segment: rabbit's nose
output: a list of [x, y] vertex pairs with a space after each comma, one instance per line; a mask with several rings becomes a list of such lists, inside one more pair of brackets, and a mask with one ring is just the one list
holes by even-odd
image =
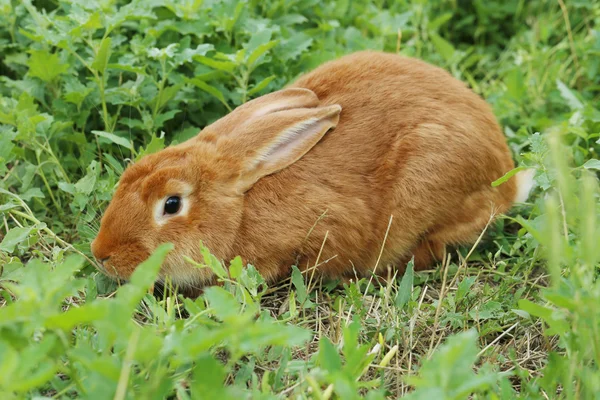
[[91, 251], [94, 257], [102, 267], [104, 263], [109, 260], [110, 256], [109, 252], [102, 248], [106, 246], [101, 246], [99, 241], [100, 240], [96, 239], [91, 243]]
[[90, 245], [90, 249], [95, 259], [101, 262], [106, 261], [110, 256], [109, 250], [105, 244], [103, 240], [101, 240], [100, 236], [97, 236]]

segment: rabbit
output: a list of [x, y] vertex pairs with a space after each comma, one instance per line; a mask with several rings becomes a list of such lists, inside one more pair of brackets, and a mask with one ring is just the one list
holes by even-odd
[[521, 171], [496, 188], [490, 184], [515, 167], [507, 142], [488, 104], [464, 84], [442, 69], [415, 58], [377, 51], [359, 51], [325, 63], [284, 88], [249, 101], [208, 126], [191, 139], [147, 156], [127, 167], [102, 218], [100, 228], [90, 247], [103, 272], [113, 278], [127, 280], [138, 264], [145, 260], [160, 243], [170, 242], [174, 244], [159, 273], [160, 282], [168, 278], [176, 286], [191, 293], [218, 282], [209, 268], [198, 268], [185, 260], [185, 255], [202, 264], [200, 241], [217, 257], [225, 262], [239, 255], [245, 263], [253, 264], [268, 283], [290, 276], [293, 264], [305, 271], [311, 269], [328, 280], [388, 274], [389, 266], [401, 273], [414, 256], [414, 270], [432, 269], [443, 257], [447, 246], [472, 244], [495, 216], [508, 211], [515, 202], [525, 202], [533, 184], [530, 170]]

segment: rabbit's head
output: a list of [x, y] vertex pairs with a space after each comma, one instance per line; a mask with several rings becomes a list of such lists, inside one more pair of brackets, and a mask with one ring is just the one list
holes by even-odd
[[290, 166], [310, 150], [328, 130], [336, 126], [342, 108], [338, 105], [320, 106], [317, 96], [311, 90], [294, 88], [279, 91], [253, 100], [237, 108], [233, 112], [202, 130], [198, 136], [186, 142], [146, 156], [126, 169], [120, 180], [115, 194], [103, 216], [99, 232], [91, 247], [94, 255], [107, 275], [121, 279], [128, 279], [138, 264], [145, 260], [159, 244], [170, 242], [176, 247], [167, 257], [160, 274], [161, 279], [170, 278], [173, 283], [182, 287], [199, 286], [212, 280], [212, 275], [206, 268], [198, 269], [185, 260], [186, 256], [203, 263], [200, 251], [201, 240], [218, 258], [236, 255], [236, 236], [244, 215], [244, 195], [260, 179]]

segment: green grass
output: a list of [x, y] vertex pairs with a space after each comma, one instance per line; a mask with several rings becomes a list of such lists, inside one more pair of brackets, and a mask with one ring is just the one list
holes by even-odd
[[[588, 0], [552, 1], [330, 1], [192, 1], [144, 0], [134, 1], [0, 0], [0, 398], [180, 399], [197, 398], [381, 398], [459, 399], [470, 398], [597, 399], [600, 392], [600, 263], [600, 206], [598, 184], [600, 141], [600, 3]], [[199, 299], [185, 299], [167, 291], [149, 292], [168, 246], [162, 248], [137, 269], [130, 283], [119, 287], [96, 272], [89, 259], [89, 244], [97, 231], [99, 219], [126, 164], [196, 134], [203, 127], [249, 99], [280, 88], [300, 74], [334, 57], [365, 48], [403, 53], [443, 67], [468, 84], [494, 107], [519, 165], [536, 168], [536, 188], [528, 204], [520, 205], [486, 229], [476, 247], [453, 249], [435, 271], [407, 274], [386, 284], [368, 278], [343, 287], [303, 277], [296, 268], [288, 281], [268, 288], [256, 270], [239, 259], [225, 263], [230, 275], [223, 286], [208, 289]], [[216, 271], [223, 270], [220, 261], [211, 258], [205, 262]]]

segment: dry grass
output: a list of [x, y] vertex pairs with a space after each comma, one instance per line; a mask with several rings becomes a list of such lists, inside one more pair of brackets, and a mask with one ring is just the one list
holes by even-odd
[[[322, 279], [313, 283], [311, 300], [315, 307], [302, 309], [289, 323], [296, 324], [314, 332], [313, 340], [303, 349], [298, 349], [294, 354], [295, 359], [308, 360], [317, 353], [319, 340], [324, 336], [340, 347], [343, 341], [343, 328], [357, 315], [362, 322], [361, 338], [378, 355], [360, 379], [366, 381], [383, 376], [386, 385], [394, 396], [399, 396], [412, 390], [405, 383], [405, 378], [415, 373], [422, 361], [431, 356], [448, 337], [461, 331], [474, 327], [480, 332], [480, 365], [486, 363], [494, 365], [499, 371], [510, 372], [517, 368], [532, 377], [538, 376], [545, 362], [548, 352], [557, 348], [557, 339], [544, 336], [542, 322], [520, 317], [508, 308], [515, 300], [512, 296], [521, 288], [521, 297], [531, 297], [547, 284], [548, 276], [536, 267], [526, 276], [510, 274], [495, 268], [491, 263], [472, 262], [456, 253], [434, 271], [417, 274], [424, 282], [415, 286], [413, 299], [405, 309], [398, 309], [394, 301], [401, 279], [377, 283], [364, 279], [356, 284], [340, 286], [332, 289]], [[261, 304], [274, 317], [280, 319], [289, 312], [290, 291], [294, 288], [289, 280], [263, 297]], [[452, 311], [452, 304], [461, 283], [467, 277], [475, 278], [463, 305]], [[499, 303], [502, 311], [490, 317], [478, 318], [477, 311], [490, 302]], [[449, 321], [454, 312], [465, 317], [458, 326]], [[277, 366], [275, 365], [261, 365], [256, 368], [263, 371]], [[391, 357], [384, 367], [378, 364], [386, 355]], [[514, 379], [514, 388], [519, 391], [519, 380]], [[380, 334], [384, 339], [384, 347], [378, 344]], [[475, 245], [468, 254], [473, 254]]]

